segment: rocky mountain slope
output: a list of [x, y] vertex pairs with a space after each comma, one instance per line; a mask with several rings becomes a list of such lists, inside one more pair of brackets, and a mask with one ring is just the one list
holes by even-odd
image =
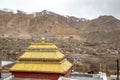
[[112, 16], [101, 16], [97, 18], [89, 21], [82, 25], [81, 25], [80, 29], [86, 31], [84, 32], [89, 32], [87, 33], [92, 32], [109, 32], [117, 30], [120, 30], [120, 20], [119, 20]]
[[[83, 43], [85, 43], [85, 45], [98, 46], [96, 47], [101, 49], [103, 48], [99, 46], [99, 44], [103, 44], [110, 46], [114, 48], [114, 50], [120, 50], [120, 45], [118, 45], [120, 42], [120, 20], [119, 20], [112, 16], [101, 16], [97, 18], [92, 20], [88, 20], [83, 18], [78, 18], [71, 16], [65, 16], [57, 14], [56, 13], [45, 10], [41, 12], [37, 12], [30, 14], [28, 14], [22, 11], [19, 11], [19, 10], [15, 13], [9, 11], [5, 11], [1, 10], [0, 13], [0, 37], [5, 38], [16, 38], [29, 39], [33, 39], [34, 37], [47, 36], [57, 36], [55, 37], [64, 36], [71, 37], [71, 38], [79, 41]], [[107, 46], [105, 47], [109, 48]]]
[[17, 11], [17, 13], [13, 14], [15, 13], [10, 12], [0, 11], [0, 29], [1, 27], [0, 31], [1, 35], [2, 36], [17, 37], [30, 38], [33, 36], [48, 35], [52, 36], [53, 35], [70, 35], [77, 34], [78, 31], [74, 28], [77, 27], [79, 27], [80, 23], [81, 25], [82, 23], [88, 21], [85, 19], [81, 18], [81, 19], [70, 16], [65, 17], [61, 15], [51, 12], [45, 10], [41, 12], [37, 12], [32, 14], [27, 14], [21, 11]]
[[82, 24], [79, 28], [81, 32], [82, 30], [83, 34], [80, 36], [84, 36], [82, 37], [85, 38], [87, 42], [96, 42], [111, 43], [116, 43], [116, 46], [119, 42], [120, 44], [120, 35], [119, 37], [120, 31], [120, 20], [119, 20], [112, 16], [101, 16], [97, 18], [87, 22], [84, 24]]
[[101, 16], [97, 18], [92, 20], [88, 20], [84, 18], [78, 18], [71, 16], [65, 16], [57, 14], [56, 13], [45, 10], [41, 12], [31, 13], [33, 14], [27, 14], [24, 12], [18, 10], [17, 13], [2, 11], [1, 9], [0, 14], [0, 36], [3, 37], [14, 37], [27, 38], [31, 38], [34, 36], [48, 36], [65, 35], [76, 35], [83, 39], [89, 41], [93, 41], [96, 37], [96, 41], [106, 41], [113, 42], [113, 39], [117, 40], [120, 39], [119, 32], [120, 34], [120, 20], [119, 20], [112, 16]]

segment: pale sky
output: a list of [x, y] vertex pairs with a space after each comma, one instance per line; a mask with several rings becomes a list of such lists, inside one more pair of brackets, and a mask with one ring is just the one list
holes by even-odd
[[95, 18], [101, 15], [113, 15], [115, 17], [120, 19], [120, 0], [0, 0], [0, 9], [6, 8], [16, 10], [21, 10], [28, 13], [36, 12], [40, 12], [44, 10], [52, 11], [53, 12], [63, 15], [75, 16], [75, 17], [91, 19]]

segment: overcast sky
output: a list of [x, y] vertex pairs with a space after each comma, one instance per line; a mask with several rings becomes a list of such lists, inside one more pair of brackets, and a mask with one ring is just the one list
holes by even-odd
[[0, 9], [7, 8], [15, 10], [20, 10], [30, 13], [35, 12], [39, 12], [43, 10], [44, 10], [52, 11], [59, 14], [66, 15], [75, 16], [80, 18], [84, 17], [82, 18], [92, 19], [97, 17], [101, 15], [111, 15], [115, 16], [115, 17], [120, 19], [120, 0], [0, 0]]

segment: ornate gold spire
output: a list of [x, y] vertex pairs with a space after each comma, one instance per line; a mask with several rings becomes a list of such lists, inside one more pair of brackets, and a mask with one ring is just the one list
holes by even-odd
[[45, 38], [43, 36], [41, 39], [41, 44], [45, 44]]

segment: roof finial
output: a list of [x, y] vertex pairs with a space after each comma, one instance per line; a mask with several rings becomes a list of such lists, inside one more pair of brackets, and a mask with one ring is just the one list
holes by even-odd
[[45, 38], [43, 36], [41, 39], [41, 43], [44, 44], [45, 44]]

